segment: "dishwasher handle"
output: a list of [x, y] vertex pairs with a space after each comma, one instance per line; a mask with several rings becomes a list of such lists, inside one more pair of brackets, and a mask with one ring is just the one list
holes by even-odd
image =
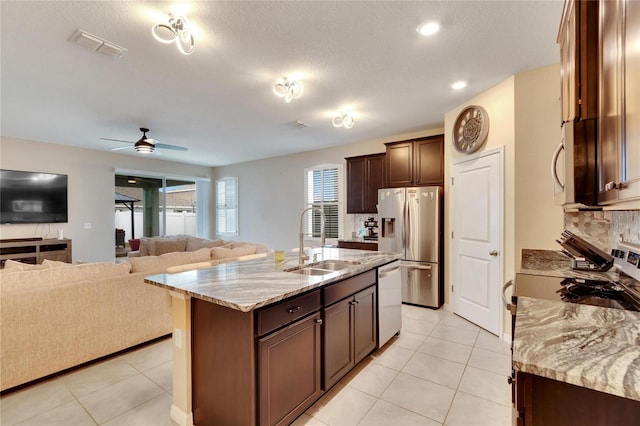
[[506, 310], [510, 312], [513, 315], [517, 314], [516, 313], [516, 305], [509, 303], [507, 299], [505, 294], [506, 290], [514, 284], [513, 280], [510, 280], [504, 284], [502, 291], [502, 298], [503, 304]]
[[383, 270], [379, 270], [379, 278], [384, 278], [387, 276], [400, 269], [400, 267], [399, 265], [392, 268]]

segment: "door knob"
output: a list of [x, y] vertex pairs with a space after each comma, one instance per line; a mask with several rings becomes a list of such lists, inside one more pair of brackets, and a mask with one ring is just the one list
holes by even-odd
[[498, 256], [498, 251], [494, 250], [493, 250], [489, 252], [489, 256], [490, 255], [495, 257], [496, 256]]

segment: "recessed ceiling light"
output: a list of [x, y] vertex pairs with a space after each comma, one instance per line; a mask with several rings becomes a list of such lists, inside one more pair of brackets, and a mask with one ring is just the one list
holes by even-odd
[[430, 22], [425, 24], [421, 24], [417, 29], [418, 33], [425, 36], [429, 36], [434, 34], [438, 32], [440, 28], [439, 24], [436, 22]]
[[460, 81], [453, 83], [451, 86], [452, 89], [456, 90], [460, 90], [466, 87], [467, 86], [467, 82], [465, 81]]

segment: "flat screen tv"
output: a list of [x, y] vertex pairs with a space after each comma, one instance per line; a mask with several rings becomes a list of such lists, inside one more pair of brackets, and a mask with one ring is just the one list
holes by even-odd
[[68, 181], [68, 175], [36, 172], [9, 170], [0, 170], [0, 223], [7, 224], [68, 223], [67, 185]]

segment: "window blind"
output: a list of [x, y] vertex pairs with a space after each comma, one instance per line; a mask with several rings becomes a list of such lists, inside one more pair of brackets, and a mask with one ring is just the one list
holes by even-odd
[[225, 178], [216, 180], [216, 233], [219, 235], [238, 235], [238, 179], [234, 177], [231, 178]]
[[[337, 167], [326, 167], [322, 168], [307, 169], [306, 173], [306, 188], [305, 201], [307, 207], [314, 207], [321, 208], [325, 215], [325, 234], [326, 238], [338, 238], [339, 234], [340, 176], [340, 169]], [[312, 210], [307, 216], [307, 233], [313, 237], [317, 238], [321, 238], [321, 213], [317, 210]]]

